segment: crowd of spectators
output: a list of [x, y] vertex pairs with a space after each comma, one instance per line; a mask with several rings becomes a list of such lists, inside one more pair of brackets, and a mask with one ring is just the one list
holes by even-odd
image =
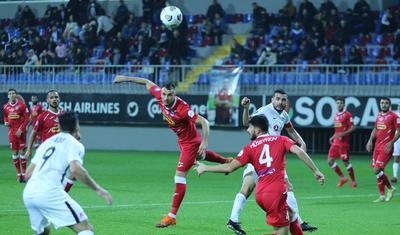
[[160, 11], [166, 6], [166, 0], [143, 0], [142, 16], [137, 16], [128, 9], [134, 6], [129, 6], [122, 0], [113, 12], [108, 14], [104, 8], [95, 0], [84, 1], [80, 0], [71, 0], [65, 5], [48, 5], [43, 16], [35, 16], [34, 12], [28, 5], [24, 6], [19, 5], [13, 19], [1, 19], [0, 24], [0, 64], [26, 65], [23, 72], [29, 72], [29, 67], [33, 65], [61, 65], [70, 64], [105, 63], [117, 65], [130, 64], [159, 64], [163, 63], [180, 64], [188, 57], [189, 47], [186, 36], [187, 30], [187, 24], [185, 20], [176, 30], [168, 30], [162, 25], [159, 18]]
[[[263, 64], [267, 65], [278, 64], [301, 64], [306, 63], [339, 64], [387, 63], [386, 59], [400, 61], [400, 32], [399, 28], [400, 22], [400, 8], [394, 7], [383, 12], [373, 11], [368, 3], [364, 0], [357, 0], [353, 8], [340, 13], [334, 2], [330, 0], [324, 0], [318, 8], [310, 0], [302, 0], [296, 8], [292, 0], [288, 0], [283, 8], [276, 14], [268, 14], [267, 9], [255, 3], [252, 4], [253, 10], [253, 27], [244, 45], [238, 44], [236, 40], [232, 39], [231, 56], [224, 63], [232, 64], [241, 62], [247, 64]], [[367, 45], [378, 48], [375, 50], [366, 50]]]

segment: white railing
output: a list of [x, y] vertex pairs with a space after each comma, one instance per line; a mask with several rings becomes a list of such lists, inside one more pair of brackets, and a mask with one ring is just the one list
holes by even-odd
[[[116, 74], [145, 77], [159, 84], [163, 84], [167, 82], [173, 82], [178, 84], [177, 93], [206, 94], [210, 91], [210, 79], [215, 71], [224, 71], [228, 72], [239, 66], [231, 65], [222, 66], [200, 65], [161, 65], [121, 65], [117, 66], [109, 65], [56, 65], [48, 66], [1, 65], [0, 70], [0, 84], [3, 90], [12, 87], [28, 92], [52, 89], [59, 89], [65, 92], [72, 92], [125, 93], [129, 92], [142, 93], [146, 92], [143, 87], [132, 84], [121, 86], [110, 84]], [[291, 94], [324, 95], [397, 95], [400, 87], [400, 65], [283, 65], [265, 66], [243, 65], [240, 77], [241, 94], [253, 94], [258, 95], [267, 93], [278, 87], [288, 90]]]

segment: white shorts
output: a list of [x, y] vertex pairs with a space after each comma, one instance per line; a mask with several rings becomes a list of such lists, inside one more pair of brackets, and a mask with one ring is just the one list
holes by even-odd
[[[258, 176], [253, 165], [249, 163], [245, 169], [243, 173], [243, 179], [246, 175], [251, 174], [252, 174], [255, 180], [255, 183], [259, 182], [258, 181]], [[285, 179], [288, 180], [288, 176], [286, 170], [285, 171]]]
[[56, 228], [69, 226], [72, 225], [77, 224], [88, 219], [85, 213], [78, 203], [73, 200], [66, 192], [60, 190], [56, 190], [58, 191], [53, 193], [40, 194], [32, 195], [24, 191], [23, 198], [26, 209], [27, 208], [29, 215], [32, 229], [38, 234], [43, 233], [45, 227], [49, 226], [51, 223]]
[[400, 139], [399, 139], [394, 143], [394, 147], [393, 156], [400, 156]]

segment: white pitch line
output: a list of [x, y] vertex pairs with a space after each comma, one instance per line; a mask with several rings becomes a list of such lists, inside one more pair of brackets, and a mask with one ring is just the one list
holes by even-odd
[[[107, 205], [91, 205], [81, 206], [85, 209], [92, 209], [127, 208], [142, 208], [151, 207], [164, 206], [168, 206], [172, 203], [169, 202], [167, 203], [157, 203], [137, 204], [133, 204]], [[302, 200], [307, 200], [324, 199], [347, 198], [368, 197], [372, 197], [377, 195], [375, 194], [356, 194], [354, 195], [340, 195], [318, 196], [300, 197], [297, 199]], [[197, 205], [212, 204], [229, 203], [233, 203], [233, 200], [223, 200], [219, 201], [207, 201], [189, 202], [184, 202], [186, 201], [182, 202], [187, 205]], [[26, 211], [25, 207], [17, 207], [17, 209], [1, 209], [1, 206], [0, 208], [0, 213], [17, 212], [22, 212]], [[247, 200], [249, 201], [253, 201], [254, 202], [256, 200]]]

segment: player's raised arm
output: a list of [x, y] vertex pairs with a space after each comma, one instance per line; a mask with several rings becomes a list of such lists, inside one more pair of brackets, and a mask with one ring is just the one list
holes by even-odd
[[209, 130], [210, 129], [208, 120], [205, 118], [199, 115], [198, 114], [196, 121], [196, 123], [201, 125], [202, 131], [202, 141], [198, 151], [198, 154], [204, 157], [205, 157], [206, 151], [208, 146], [208, 142]]
[[150, 90], [150, 88], [156, 84], [149, 80], [145, 78], [135, 77], [130, 77], [121, 75], [117, 75], [114, 80], [113, 83], [131, 82], [138, 83], [136, 84], [141, 84], [146, 86], [146, 89]]
[[194, 169], [197, 173], [198, 176], [206, 172], [225, 173], [230, 173], [241, 167], [242, 167], [242, 163], [235, 159], [230, 162], [225, 164], [217, 165], [206, 165], [202, 163], [198, 163], [198, 164]]
[[372, 131], [369, 139], [366, 146], [366, 150], [369, 152], [371, 152], [373, 148], [373, 143], [375, 139], [376, 135], [376, 129], [375, 127]]
[[290, 123], [290, 127], [287, 127], [286, 130], [288, 133], [288, 134], [294, 141], [300, 145], [300, 148], [304, 150], [305, 152], [306, 150], [306, 144], [300, 135]]
[[320, 183], [322, 185], [324, 182], [324, 176], [317, 167], [312, 160], [305, 151], [296, 145], [292, 145], [290, 148], [290, 152], [296, 154], [300, 159], [304, 161], [307, 166], [312, 170], [315, 177]]
[[70, 162], [70, 169], [73, 177], [74, 177], [83, 183], [90, 188], [97, 192], [98, 195], [102, 197], [106, 200], [108, 204], [112, 205], [112, 196], [104, 189], [95, 182], [90, 176], [86, 169], [82, 166], [80, 162], [76, 160], [74, 160]]
[[241, 102], [241, 104], [243, 107], [242, 122], [243, 126], [248, 126], [249, 118], [250, 115], [249, 114], [250, 99], [246, 97], [244, 97]]

